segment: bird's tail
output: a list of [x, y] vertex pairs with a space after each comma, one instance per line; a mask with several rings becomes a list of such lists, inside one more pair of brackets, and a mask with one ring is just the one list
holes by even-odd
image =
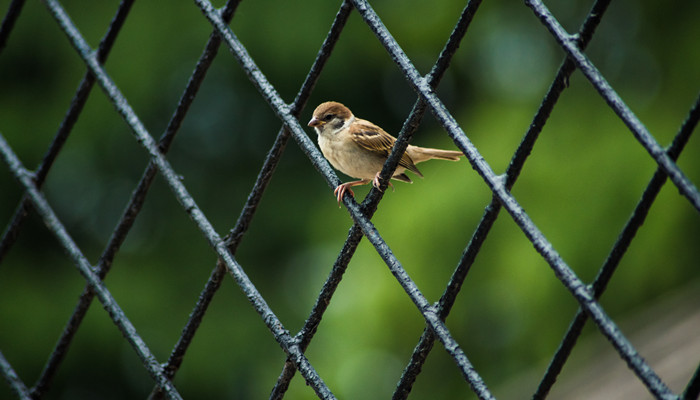
[[459, 151], [444, 150], [440, 149], [417, 147], [417, 146], [412, 149], [413, 151], [412, 157], [414, 162], [417, 163], [425, 161], [432, 159], [438, 159], [454, 161], [458, 161], [464, 154]]

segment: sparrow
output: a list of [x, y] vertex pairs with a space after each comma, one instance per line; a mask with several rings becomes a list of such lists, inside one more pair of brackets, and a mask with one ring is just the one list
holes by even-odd
[[[378, 126], [366, 120], [355, 117], [349, 108], [338, 102], [330, 101], [321, 104], [314, 110], [313, 115], [307, 125], [314, 128], [318, 136], [318, 144], [325, 158], [330, 162], [333, 167], [347, 175], [360, 180], [344, 183], [337, 186], [333, 192], [337, 199], [339, 207], [345, 193], [355, 196], [350, 187], [372, 183], [374, 187], [379, 188], [379, 175], [397, 139]], [[458, 161], [464, 154], [459, 151], [442, 150], [409, 145], [402, 156], [392, 178], [404, 182], [412, 183], [412, 179], [404, 171], [409, 170], [419, 176], [424, 177], [415, 164], [432, 159]]]

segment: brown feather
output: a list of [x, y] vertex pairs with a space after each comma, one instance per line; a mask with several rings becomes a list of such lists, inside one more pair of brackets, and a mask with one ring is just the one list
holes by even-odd
[[[384, 158], [388, 157], [396, 141], [395, 138], [376, 125], [368, 121], [356, 118], [355, 122], [351, 127], [350, 132], [354, 142], [360, 146]], [[398, 164], [422, 177], [422, 173], [419, 171], [414, 162], [407, 152], [404, 152]], [[395, 179], [404, 180], [394, 176]]]

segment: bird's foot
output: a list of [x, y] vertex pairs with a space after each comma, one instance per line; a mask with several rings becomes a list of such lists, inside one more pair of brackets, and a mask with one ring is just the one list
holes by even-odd
[[346, 183], [340, 185], [336, 187], [333, 193], [336, 196], [339, 208], [341, 207], [340, 202], [341, 204], [342, 199], [346, 192], [347, 192], [354, 197], [354, 192], [349, 188], [353, 185], [348, 184], [350, 183]]
[[344, 195], [347, 192], [354, 197], [354, 192], [350, 188], [353, 186], [363, 185], [370, 182], [369, 178], [364, 180], [357, 181], [347, 182], [340, 185], [335, 188], [334, 193], [337, 199], [339, 207]]
[[[373, 186], [381, 191], [380, 186], [380, 172], [378, 172], [375, 176], [373, 180], [372, 179]], [[392, 192], [396, 190], [390, 180], [388, 183], [388, 185], [392, 188]]]

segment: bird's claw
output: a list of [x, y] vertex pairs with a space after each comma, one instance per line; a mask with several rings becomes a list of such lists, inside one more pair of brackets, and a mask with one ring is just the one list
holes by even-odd
[[349, 185], [343, 184], [341, 184], [335, 188], [334, 192], [333, 192], [337, 199], [338, 204], [339, 208], [341, 207], [341, 203], [342, 199], [346, 192], [347, 192], [354, 197], [354, 192], [350, 189]]
[[[382, 191], [380, 187], [380, 182], [379, 177], [380, 179], [380, 173], [377, 173], [374, 178], [372, 182], [373, 182], [373, 186], [379, 190]], [[392, 188], [392, 192], [396, 190], [390, 180], [388, 183], [388, 185]]]

